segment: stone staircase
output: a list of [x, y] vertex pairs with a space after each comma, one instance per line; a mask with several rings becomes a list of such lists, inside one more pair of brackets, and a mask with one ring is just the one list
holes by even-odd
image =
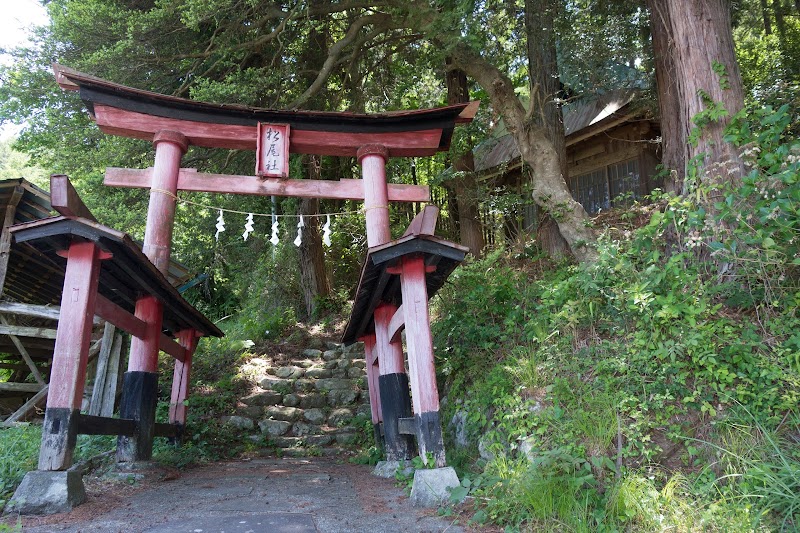
[[253, 358], [241, 367], [241, 373], [255, 385], [254, 392], [240, 400], [234, 415], [222, 417], [223, 423], [251, 432], [251, 439], [261, 442], [266, 439], [269, 445], [281, 449], [288, 454], [304, 454], [314, 449], [346, 446], [357, 442], [359, 429], [350, 424], [357, 415], [370, 416], [369, 395], [367, 389], [363, 346], [360, 342], [347, 347], [328, 341], [326, 351], [310, 348], [303, 351], [289, 363], [278, 363], [266, 357]]

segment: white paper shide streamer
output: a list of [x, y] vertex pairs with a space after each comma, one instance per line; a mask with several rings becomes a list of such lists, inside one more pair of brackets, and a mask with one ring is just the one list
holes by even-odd
[[272, 246], [277, 246], [279, 242], [279, 236], [278, 238], [279, 229], [278, 218], [275, 214], [272, 217], [272, 224], [271, 229], [272, 233], [271, 235], [270, 242], [274, 245]]
[[219, 209], [219, 214], [217, 220], [215, 238], [218, 242], [220, 233], [225, 231], [225, 224], [223, 216], [223, 211]]
[[251, 233], [254, 231], [254, 219], [253, 221], [254, 214], [249, 212], [245, 225], [244, 232], [242, 235], [243, 239], [246, 241]]
[[299, 221], [297, 225], [297, 229], [298, 229], [297, 235], [294, 241], [295, 246], [300, 247], [300, 246], [302, 242], [302, 232], [304, 225], [305, 227], [303, 215], [300, 215]]
[[323, 227], [323, 233], [322, 240], [323, 244], [327, 247], [331, 247], [331, 239], [330, 237], [332, 232], [330, 228], [331, 222], [331, 218], [329, 213], [326, 217], [326, 221]]

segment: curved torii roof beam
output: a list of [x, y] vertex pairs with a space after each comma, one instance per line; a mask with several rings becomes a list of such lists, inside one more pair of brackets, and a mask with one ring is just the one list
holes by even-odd
[[399, 157], [429, 156], [449, 148], [455, 124], [471, 122], [477, 111], [479, 101], [431, 109], [399, 111], [375, 114], [289, 110], [272, 110], [235, 105], [206, 103], [154, 93], [117, 84], [55, 64], [53, 66], [57, 81], [63, 89], [78, 91], [101, 131], [109, 134], [151, 140], [161, 130], [181, 131], [192, 145], [216, 148], [256, 150], [258, 122], [290, 124], [291, 130], [290, 152], [338, 156], [356, 156], [359, 147], [369, 144], [380, 144], [387, 148], [390, 156]]

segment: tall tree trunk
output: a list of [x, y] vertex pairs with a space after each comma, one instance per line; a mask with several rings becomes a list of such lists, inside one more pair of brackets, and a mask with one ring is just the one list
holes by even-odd
[[[300, 284], [302, 290], [306, 312], [309, 318], [313, 316], [319, 299], [331, 296], [331, 286], [325, 266], [325, 262], [318, 216], [304, 216], [304, 224], [301, 236], [301, 243], [299, 248]], [[304, 198], [300, 200], [299, 213], [303, 215], [317, 215], [319, 211], [319, 200], [315, 198]], [[309, 179], [320, 179], [319, 156], [304, 156], [304, 161]]]
[[665, 181], [664, 190], [681, 195], [686, 173], [686, 139], [681, 121], [682, 110], [681, 89], [677, 76], [674, 53], [674, 43], [668, 11], [660, 0], [646, 0], [650, 13], [650, 17], [660, 118], [662, 143], [662, 164], [669, 173]]
[[[676, 100], [669, 92], [661, 106], [665, 163], [680, 173], [683, 168], [677, 166], [678, 150], [682, 150], [684, 165], [695, 159], [704, 166], [703, 181], [713, 183], [735, 179], [743, 174], [743, 165], [735, 148], [723, 140], [724, 130], [733, 115], [743, 107], [743, 90], [741, 77], [735, 55], [731, 28], [729, 4], [727, 0], [647, 0], [652, 11], [654, 46], [662, 60], [655, 63], [659, 76], [659, 95], [663, 95], [661, 79], [670, 80], [662, 86], [676, 90]], [[698, 127], [692, 119], [711, 107], [721, 105], [727, 111], [727, 115], [716, 120], [707, 120]], [[690, 135], [696, 130], [696, 142], [689, 143]], [[711, 204], [717, 198], [712, 193]], [[687, 189], [684, 182], [682, 193]]]
[[[766, 35], [772, 35], [772, 26], [768, 7], [767, 0], [760, 0], [760, 4], [765, 32]], [[796, 1], [800, 2], [800, 0]]]
[[[565, 135], [562, 110], [556, 99], [560, 90], [560, 84], [556, 51], [555, 18], [559, 4], [552, 0], [525, 0], [525, 30], [527, 38], [527, 50], [531, 88], [530, 93], [530, 111], [533, 124], [542, 128], [558, 157], [560, 173], [564, 181], [568, 183], [568, 174]], [[568, 244], [561, 234], [557, 224], [553, 223], [551, 215], [546, 213], [537, 230], [537, 240], [544, 250], [552, 257], [558, 259], [567, 255], [569, 250]]]
[[452, 67], [462, 69], [486, 90], [494, 108], [504, 119], [506, 127], [515, 140], [523, 161], [533, 170], [532, 193], [537, 205], [554, 216], [560, 230], [576, 260], [582, 263], [597, 261], [597, 253], [593, 245], [597, 237], [590, 227], [588, 215], [581, 205], [573, 199], [560, 170], [559, 156], [548, 139], [544, 129], [530, 121], [524, 107], [516, 95], [513, 82], [496, 67], [487, 61], [464, 42], [458, 42], [451, 50], [453, 61]]
[[[464, 165], [457, 163], [455, 169], [460, 175], [453, 182], [456, 203], [457, 217], [454, 221], [458, 228], [461, 243], [470, 248], [471, 253], [478, 259], [482, 256], [485, 245], [479, 207], [480, 196], [477, 184], [471, 172], [474, 167], [474, 163], [469, 155], [470, 161]], [[448, 93], [448, 105], [469, 102], [468, 82], [466, 73], [462, 70], [454, 68], [447, 70], [446, 76]], [[446, 66], [451, 66], [452, 58], [446, 58]]]
[[[331, 292], [331, 286], [325, 266], [324, 250], [319, 229], [319, 219], [315, 216], [307, 216], [305, 220], [299, 252], [300, 285], [303, 295], [306, 312], [309, 318], [313, 316], [319, 299], [329, 296]], [[328, 37], [328, 28], [325, 22], [312, 25], [305, 44], [306, 48], [300, 57], [305, 73], [302, 77], [309, 86], [314, 82], [316, 73], [322, 68], [327, 49]], [[321, 180], [321, 160], [319, 156], [305, 155], [303, 159], [303, 165], [306, 176], [310, 179]], [[319, 213], [319, 199], [303, 199], [299, 202], [299, 215], [315, 215]], [[315, 108], [325, 108], [325, 102], [322, 96], [317, 95], [308, 102]], [[318, 3], [318, 0], [312, 0], [312, 4]]]
[[773, 12], [774, 12], [775, 22], [778, 32], [779, 37], [782, 45], [785, 41], [786, 35], [786, 23], [785, 25], [783, 6], [781, 0], [772, 0]]

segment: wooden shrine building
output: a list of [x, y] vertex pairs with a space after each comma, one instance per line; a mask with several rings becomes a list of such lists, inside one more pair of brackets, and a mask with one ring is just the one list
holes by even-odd
[[[99, 128], [105, 133], [147, 140], [155, 144], [155, 163], [150, 169], [106, 169], [105, 185], [151, 189], [143, 251], [158, 271], [165, 273], [170, 257], [177, 192], [186, 191], [359, 200], [364, 202], [368, 255], [344, 342], [364, 341], [373, 422], [385, 437], [388, 459], [409, 459], [414, 441], [423, 461], [432, 454], [437, 467], [445, 464], [428, 308], [428, 300], [468, 250], [433, 236], [437, 210], [429, 206], [413, 221], [404, 238], [391, 242], [389, 220], [390, 202], [429, 202], [428, 187], [387, 183], [386, 166], [387, 158], [429, 156], [448, 149], [455, 126], [472, 121], [479, 102], [430, 109], [371, 114], [307, 111], [278, 111], [198, 102], [126, 87], [55, 65], [56, 80], [63, 89], [77, 91]], [[151, 427], [155, 409], [149, 395], [155, 388], [159, 334], [146, 334], [132, 339], [130, 359], [123, 387], [124, 416], [140, 428]], [[190, 146], [257, 151], [254, 176], [237, 176], [201, 173], [181, 166], [181, 158]], [[356, 157], [362, 169], [362, 179], [325, 181], [287, 179], [289, 153]], [[166, 318], [167, 304], [160, 295], [146, 294], [135, 300], [133, 317], [154, 332]], [[76, 251], [85, 262], [99, 261], [114, 242], [111, 255], [117, 258], [124, 240], [106, 230], [82, 228], [96, 236], [89, 239], [101, 252]], [[141, 431], [132, 438], [119, 439], [118, 461], [149, 459], [151, 432]], [[16, 236], [33, 240], [43, 229], [31, 228]], [[400, 333], [404, 328], [408, 355], [408, 375]], [[63, 221], [47, 228], [73, 227], [75, 223]], [[201, 325], [184, 323], [179, 326], [196, 331]], [[191, 334], [182, 338], [187, 346], [197, 338]], [[118, 259], [112, 258], [108, 264], [121, 269]], [[63, 249], [67, 241], [60, 237], [57, 244]], [[51, 239], [40, 245], [55, 247]]]

